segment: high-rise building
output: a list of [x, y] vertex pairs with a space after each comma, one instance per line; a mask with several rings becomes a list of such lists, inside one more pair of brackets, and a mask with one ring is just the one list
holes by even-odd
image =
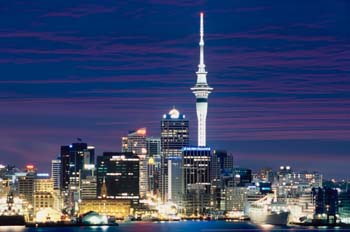
[[213, 205], [214, 208], [219, 209], [220, 209], [221, 205], [221, 201], [223, 200], [222, 194], [226, 186], [223, 184], [223, 180], [222, 177], [226, 175], [231, 172], [232, 172], [233, 164], [233, 157], [232, 155], [227, 153], [227, 151], [221, 150], [214, 150], [212, 155], [211, 166], [211, 193]]
[[[134, 203], [138, 203], [139, 197], [139, 157], [134, 154], [130, 152], [104, 152], [102, 156], [97, 156], [97, 196], [106, 195], [105, 197], [108, 199], [129, 199]], [[101, 192], [106, 192], [102, 194]]]
[[214, 150], [213, 152], [211, 166], [212, 171], [211, 172], [211, 180], [220, 179], [220, 177], [224, 172], [228, 172], [232, 170], [233, 166], [233, 157], [232, 155], [227, 153], [227, 151], [221, 150]]
[[70, 186], [72, 190], [77, 189], [80, 183], [82, 171], [84, 170], [85, 165], [94, 164], [94, 157], [95, 149], [93, 146], [89, 146], [85, 143], [74, 143], [68, 146], [61, 146], [61, 152], [60, 156], [61, 162], [61, 191], [68, 191]]
[[177, 110], [174, 107], [168, 114], [164, 114], [161, 123], [161, 175], [160, 188], [162, 200], [166, 201], [170, 200], [176, 202], [180, 200], [181, 191], [182, 185], [181, 172], [182, 174], [182, 148], [189, 145], [189, 121], [186, 119], [184, 114], [182, 114]]
[[313, 188], [312, 191], [315, 207], [315, 219], [320, 219], [327, 220], [327, 223], [335, 223], [337, 219], [338, 211], [338, 207], [339, 203], [338, 198], [338, 190], [327, 187], [322, 187], [324, 188], [318, 187], [320, 188]]
[[197, 76], [197, 82], [195, 86], [191, 88], [191, 92], [192, 91], [196, 98], [196, 108], [198, 124], [198, 146], [206, 146], [206, 122], [208, 103], [208, 96], [213, 89], [207, 83], [207, 73], [205, 68], [204, 59], [204, 24], [203, 19], [204, 15], [202, 12], [200, 15], [200, 40], [199, 44], [200, 48], [200, 61], [198, 67], [198, 71], [196, 72]]
[[81, 180], [85, 177], [86, 171], [89, 173], [89, 170], [85, 170], [85, 167], [89, 167], [89, 166], [94, 164], [95, 147], [91, 146], [88, 146], [88, 144], [79, 142], [80, 143], [74, 143], [67, 146], [61, 146], [61, 152], [60, 156], [61, 162], [61, 192], [64, 197], [63, 200], [68, 212], [72, 215], [76, 213], [78, 209], [78, 204], [81, 199]]
[[141, 128], [135, 131], [130, 131], [127, 136], [128, 137], [122, 137], [122, 152], [132, 152], [133, 154], [138, 156], [139, 160], [139, 190], [139, 194], [141, 198], [145, 198], [148, 188], [148, 160], [147, 153], [146, 136], [147, 132], [146, 128]]
[[53, 186], [54, 190], [58, 190], [60, 189], [61, 171], [61, 161], [58, 157], [58, 159], [52, 160], [51, 163], [51, 177], [53, 181]]
[[149, 137], [147, 138], [146, 139], [147, 150], [148, 164], [148, 191], [153, 194], [159, 194], [159, 183], [161, 163], [161, 139], [159, 138]]
[[35, 174], [33, 173], [26, 173], [26, 174], [19, 176], [18, 177], [18, 192], [21, 198], [26, 200], [28, 203], [33, 205], [34, 184]]
[[36, 168], [33, 164], [29, 164], [25, 166], [25, 172], [21, 172], [15, 173], [16, 176], [18, 181], [17, 186], [17, 191], [21, 198], [26, 200], [29, 204], [33, 205], [33, 204], [34, 182], [36, 178], [37, 172]]
[[211, 149], [208, 147], [184, 147], [183, 150], [183, 187], [184, 205], [187, 214], [202, 214], [206, 212], [210, 206], [211, 180], [210, 181], [211, 153]]

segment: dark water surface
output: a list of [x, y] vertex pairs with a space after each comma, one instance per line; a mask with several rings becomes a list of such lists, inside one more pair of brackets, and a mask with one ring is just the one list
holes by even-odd
[[324, 227], [320, 228], [300, 227], [281, 227], [268, 225], [260, 226], [247, 222], [236, 222], [214, 221], [182, 221], [178, 222], [136, 222], [120, 223], [119, 226], [114, 226], [110, 227], [106, 226], [98, 227], [100, 226], [92, 227], [72, 227], [32, 228], [18, 227], [0, 226], [0, 232], [59, 232], [76, 232], [80, 231], [93, 232], [217, 232], [244, 231], [305, 231], [303, 232], [312, 231], [350, 231], [350, 229], [346, 229], [336, 228], [332, 229]]

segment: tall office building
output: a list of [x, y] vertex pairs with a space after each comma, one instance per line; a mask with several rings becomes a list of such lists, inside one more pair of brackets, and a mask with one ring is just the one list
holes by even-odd
[[27, 173], [18, 177], [18, 192], [21, 198], [26, 200], [29, 204], [33, 205], [33, 200], [34, 200], [33, 196], [34, 192], [34, 186], [35, 174], [33, 173]]
[[127, 136], [122, 138], [122, 152], [131, 152], [139, 157], [139, 163], [140, 161], [139, 168], [139, 185], [140, 197], [143, 198], [145, 197], [148, 189], [148, 160], [146, 142], [146, 135], [147, 131], [146, 128], [141, 128], [135, 131], [130, 131]]
[[53, 186], [54, 190], [58, 190], [60, 189], [61, 171], [61, 161], [58, 157], [58, 159], [52, 160], [51, 163], [51, 177], [53, 181]]
[[211, 166], [212, 171], [211, 172], [211, 178], [212, 180], [219, 179], [224, 172], [229, 172], [232, 170], [233, 166], [233, 157], [232, 155], [227, 153], [227, 151], [221, 150], [214, 150], [213, 152]]
[[161, 139], [159, 138], [149, 137], [147, 138], [146, 139], [147, 152], [148, 162], [148, 191], [152, 194], [159, 194], [159, 184], [161, 161]]
[[136, 203], [138, 202], [139, 198], [139, 157], [130, 152], [104, 152], [102, 156], [97, 156], [97, 196], [105, 195], [106, 199], [128, 199]]
[[204, 14], [202, 12], [200, 15], [200, 40], [199, 44], [200, 48], [200, 61], [198, 67], [198, 71], [196, 72], [197, 76], [197, 82], [195, 86], [191, 88], [191, 92], [192, 91], [196, 98], [196, 108], [198, 124], [198, 146], [206, 146], [206, 122], [208, 103], [208, 97], [213, 89], [207, 83], [207, 79], [206, 77], [207, 73], [205, 69], [204, 58], [204, 25], [203, 18]]
[[338, 196], [338, 190], [327, 187], [322, 187], [324, 188], [318, 187], [320, 188], [313, 188], [312, 190], [313, 198], [315, 206], [315, 218], [326, 219], [328, 224], [329, 223], [335, 224], [336, 221], [338, 216], [338, 212], [339, 208], [338, 207], [339, 203]]
[[[81, 197], [81, 181], [90, 171], [85, 168], [89, 167], [94, 164], [95, 147], [89, 146], [85, 143], [74, 143], [67, 146], [61, 146], [61, 152], [60, 156], [61, 162], [61, 192], [63, 192], [65, 197], [64, 201], [73, 209], [77, 209], [77, 205]], [[74, 214], [74, 210], [70, 212]]]
[[201, 214], [205, 213], [208, 209], [210, 205], [211, 182], [210, 178], [211, 176], [210, 172], [211, 162], [211, 149], [208, 147], [184, 147], [183, 150], [183, 182], [184, 206], [186, 209], [186, 213], [190, 215], [193, 214]]
[[168, 114], [164, 114], [161, 123], [161, 175], [160, 188], [162, 200], [165, 201], [172, 200], [170, 201], [178, 202], [180, 199], [182, 184], [181, 174], [182, 172], [181, 165], [182, 167], [182, 148], [189, 145], [189, 121], [186, 119], [184, 114], [182, 114], [177, 110], [174, 107]]
[[226, 175], [231, 172], [232, 172], [233, 164], [233, 157], [232, 155], [227, 153], [227, 151], [221, 150], [214, 150], [212, 155], [211, 166], [211, 190], [212, 200], [214, 208], [219, 209], [221, 209], [220, 208], [222, 204], [222, 196], [226, 186], [223, 184], [223, 180], [222, 177]]

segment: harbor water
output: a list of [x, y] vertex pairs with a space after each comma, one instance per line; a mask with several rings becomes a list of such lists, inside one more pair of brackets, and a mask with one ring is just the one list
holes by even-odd
[[249, 231], [272, 231], [276, 232], [281, 231], [305, 231], [303, 232], [312, 231], [350, 231], [349, 229], [334, 228], [320, 227], [322, 228], [302, 227], [284, 227], [268, 225], [256, 225], [249, 222], [237, 222], [215, 221], [178, 221], [176, 222], [123, 222], [118, 225], [120, 226], [92, 226], [70, 227], [52, 227], [32, 228], [28, 228], [21, 226], [0, 226], [0, 232], [76, 232], [80, 231], [89, 232], [212, 232]]

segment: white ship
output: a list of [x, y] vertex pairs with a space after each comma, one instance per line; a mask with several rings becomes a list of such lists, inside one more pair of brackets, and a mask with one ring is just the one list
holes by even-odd
[[252, 222], [258, 224], [284, 225], [287, 225], [290, 212], [286, 204], [278, 201], [270, 194], [269, 194], [258, 200], [247, 205], [246, 212]]

